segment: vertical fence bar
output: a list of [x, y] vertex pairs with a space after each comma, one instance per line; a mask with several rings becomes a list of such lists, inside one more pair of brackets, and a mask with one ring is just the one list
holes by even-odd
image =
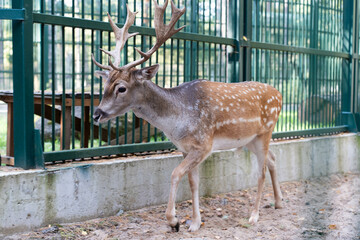
[[14, 108], [14, 148], [15, 166], [27, 169], [36, 167], [34, 153], [35, 149], [34, 138], [34, 106], [33, 91], [34, 87], [33, 80], [33, 20], [32, 15], [33, 5], [32, 1], [16, 0], [12, 0], [12, 7], [15, 9], [25, 9], [26, 12], [24, 21], [17, 20], [13, 20], [12, 26], [13, 42], [13, 62], [16, 63], [16, 67], [13, 67]]
[[[352, 73], [353, 69], [351, 66], [353, 62], [347, 59], [342, 59], [342, 71], [341, 94], [341, 101], [342, 123], [351, 124], [349, 120], [351, 118], [350, 114], [351, 110], [351, 91]], [[353, 33], [353, 28], [355, 24], [356, 24], [354, 20], [355, 16], [353, 15], [357, 13], [356, 5], [357, 7], [357, 1], [349, 0], [343, 2], [343, 46], [343, 52], [346, 52], [352, 54], [354, 46], [352, 45]]]
[[[80, 61], [81, 67], [81, 142], [80, 147], [83, 148], [88, 144], [86, 143], [85, 142], [85, 123], [87, 116], [85, 116], [85, 111], [84, 104], [85, 98], [84, 100], [85, 82], [85, 29], [81, 29], [81, 63]], [[81, 0], [81, 18], [85, 18], [85, 0]]]
[[[354, 122], [353, 122], [351, 127], [353, 131], [359, 131], [360, 129], [360, 117], [357, 113], [356, 115], [357, 106], [357, 102], [358, 98], [357, 91], [359, 75], [359, 59], [357, 58], [353, 58], [352, 61], [352, 67], [353, 65], [352, 71], [351, 92], [351, 104], [350, 108], [352, 116]], [[359, 56], [359, 27], [360, 15], [359, 11], [360, 5], [358, 1], [355, 1], [354, 5], [353, 22], [353, 39], [352, 37], [353, 44], [352, 55], [356, 55]]]
[[[47, 58], [45, 52], [45, 39], [47, 39], [47, 35], [45, 29], [45, 24], [41, 24], [40, 29], [40, 60], [41, 64], [40, 69], [40, 82], [41, 102], [41, 139], [42, 149], [45, 149], [45, 143], [44, 145], [45, 139], [44, 131], [45, 127], [45, 96], [44, 98], [45, 90], [45, 77], [46, 73], [45, 72], [47, 68], [46, 65], [46, 60]], [[41, 0], [40, 7], [40, 12], [44, 14], [45, 8], [45, 0]]]
[[[252, 7], [252, 2], [251, 2], [244, 0], [240, 0], [240, 5], [239, 7], [241, 11], [242, 11], [240, 15], [239, 32], [239, 36], [240, 40], [244, 40], [248, 41], [251, 40], [251, 34], [250, 36], [251, 31], [252, 23], [251, 25], [252, 13], [251, 9]], [[250, 81], [250, 75], [251, 71], [250, 64], [251, 60], [249, 52], [251, 52], [249, 47], [245, 47], [247, 48], [240, 48], [239, 70], [240, 79], [242, 79], [239, 81]]]
[[[52, 25], [51, 28], [51, 79], [52, 77], [51, 86], [51, 103], [52, 107], [51, 111], [52, 117], [51, 116], [52, 138], [52, 151], [55, 151], [55, 142], [56, 138], [55, 131], [55, 100], [56, 82], [56, 78], [55, 74], [56, 70], [55, 63], [55, 25]], [[52, 9], [54, 8], [54, 4], [52, 2]]]
[[[72, 137], [71, 139], [72, 145], [72, 149], [75, 149], [75, 82], [76, 76], [75, 78], [76, 73], [75, 66], [75, 28], [72, 28], [72, 42], [71, 40], [72, 48], [72, 79], [71, 84], [72, 89], [71, 94], [72, 92], [72, 97], [71, 102], [72, 102], [71, 106], [72, 106], [71, 112], [72, 116], [72, 128], [71, 133]], [[72, 0], [72, 16], [74, 19], [75, 13], [75, 0]]]
[[[190, 57], [191, 61], [190, 78], [189, 80], [191, 81], [199, 78], [199, 44], [200, 43], [191, 41], [191, 45], [190, 43], [191, 49]], [[199, 14], [199, 5], [198, 1], [192, 1], [191, 12], [191, 32], [195, 33], [199, 33], [199, 19], [200, 21]]]
[[[357, 67], [356, 69], [358, 74], [354, 80], [355, 81], [354, 90], [354, 106], [355, 118], [357, 127], [357, 131], [360, 131], [360, 100], [359, 95], [360, 97], [360, 92], [359, 67], [359, 61], [360, 59], [356, 59], [357, 63]], [[360, 4], [358, 4], [357, 10], [357, 14], [358, 18], [357, 19], [358, 25], [356, 26], [357, 30], [358, 31], [356, 36], [357, 40], [358, 48], [356, 52], [356, 54], [359, 54], [360, 52], [359, 42], [360, 34], [359, 36], [360, 28]]]
[[[66, 116], [67, 111], [66, 106], [66, 80], [65, 73], [66, 75], [65, 62], [65, 28], [66, 27], [62, 26], [61, 31], [61, 45], [62, 69], [62, 98], [61, 107], [62, 113], [61, 120], [62, 118], [61, 125], [61, 137], [60, 141], [61, 149], [67, 149], [68, 147], [68, 136], [68, 123], [67, 122], [68, 120]], [[61, 3], [61, 15], [64, 16], [65, 12], [64, 0]]]
[[[359, 2], [355, 0], [354, 4], [353, 23], [353, 32], [352, 43], [353, 41], [352, 55], [357, 54], [359, 54]], [[359, 61], [357, 58], [353, 58], [352, 65], [353, 66], [352, 70], [352, 74], [351, 95], [351, 103], [350, 108], [351, 112], [355, 112], [355, 93], [356, 81], [358, 78], [359, 73], [358, 72], [358, 65]]]
[[[94, 147], [94, 120], [92, 116], [93, 116], [94, 110], [94, 86], [95, 82], [94, 75], [94, 64], [91, 64], [90, 69], [91, 67], [91, 78], [90, 91], [91, 95], [90, 104], [90, 147]], [[92, 30], [91, 33], [91, 52], [94, 53], [94, 40], [96, 35], [95, 34], [94, 30]], [[94, 0], [91, 0], [91, 20], [94, 20]]]

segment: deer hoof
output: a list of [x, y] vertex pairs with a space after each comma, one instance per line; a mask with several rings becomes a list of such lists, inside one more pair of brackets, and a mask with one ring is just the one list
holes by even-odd
[[254, 211], [251, 215], [250, 220], [249, 218], [249, 223], [252, 225], [256, 224], [258, 220], [259, 216], [259, 214], [255, 212]]
[[172, 232], [179, 232], [180, 226], [179, 222], [176, 222], [178, 223], [174, 226], [171, 226]]
[[278, 201], [280, 202], [275, 202], [275, 209], [282, 209], [283, 207], [282, 201]]
[[194, 232], [198, 230], [199, 228], [200, 230], [201, 225], [201, 221], [193, 221], [190, 225], [188, 231], [190, 232]]

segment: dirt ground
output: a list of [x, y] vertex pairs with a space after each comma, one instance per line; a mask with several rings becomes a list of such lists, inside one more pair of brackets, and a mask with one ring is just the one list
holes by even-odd
[[191, 220], [191, 201], [185, 201], [177, 204], [177, 214], [180, 218], [181, 223], [180, 232], [173, 233], [167, 225], [165, 218], [165, 205], [144, 208], [136, 211], [121, 212], [116, 216], [69, 224], [58, 224], [27, 233], [9, 236], [4, 239], [198, 239], [330, 239], [360, 239], [360, 174], [339, 174], [328, 177], [315, 178], [303, 181], [282, 183], [281, 187], [284, 197], [284, 208], [275, 210], [274, 205], [272, 189], [270, 185], [266, 185], [261, 206], [259, 222], [253, 226], [248, 224], [248, 218], [253, 205], [256, 192], [256, 188], [201, 198], [200, 202], [203, 224], [199, 231], [193, 233], [187, 232], [187, 226]]

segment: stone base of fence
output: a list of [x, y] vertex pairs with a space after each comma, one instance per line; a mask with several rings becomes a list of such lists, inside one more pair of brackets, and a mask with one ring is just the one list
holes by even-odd
[[[168, 198], [171, 172], [182, 160], [182, 154], [172, 154], [140, 157], [123, 160], [111, 160], [94, 163], [73, 163], [71, 167], [63, 167], [44, 170], [35, 170], [6, 172], [0, 171], [0, 236], [16, 232], [25, 231], [50, 224], [72, 222], [114, 215], [118, 212], [166, 203]], [[360, 172], [360, 135], [352, 134], [341, 135], [311, 138], [298, 140], [273, 142], [270, 147], [277, 157], [276, 163], [280, 182], [304, 179], [311, 177], [320, 176], [341, 172]], [[232, 191], [255, 186], [257, 182], [257, 171], [256, 158], [245, 149], [241, 151], [237, 150], [222, 151], [213, 153], [201, 166], [201, 180], [200, 187], [202, 196]], [[190, 191], [186, 177], [180, 184], [177, 197], [178, 201], [190, 199]]]

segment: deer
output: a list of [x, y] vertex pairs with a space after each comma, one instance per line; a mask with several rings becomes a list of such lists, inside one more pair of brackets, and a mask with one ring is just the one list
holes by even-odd
[[102, 69], [95, 72], [96, 77], [102, 77], [104, 82], [104, 93], [100, 103], [93, 115], [93, 120], [103, 123], [117, 116], [122, 115], [131, 110], [138, 117], [143, 119], [162, 131], [183, 155], [184, 159], [172, 172], [169, 198], [165, 214], [169, 225], [173, 231], [179, 231], [180, 226], [179, 221], [175, 213], [175, 204], [178, 185], [183, 176], [187, 174], [192, 196], [192, 221], [187, 231], [196, 232], [201, 226], [201, 217], [199, 207], [199, 166], [214, 150], [240, 149], [244, 146], [256, 155], [258, 167], [258, 182], [256, 200], [249, 220], [250, 224], [255, 224], [259, 217], [259, 207], [265, 180], [266, 167], [269, 169], [275, 198], [275, 208], [282, 208], [282, 195], [276, 172], [275, 161], [275, 156], [269, 149], [269, 144], [282, 107], [282, 96], [278, 90], [267, 84], [253, 81], [234, 83], [213, 82], [201, 79], [183, 83], [173, 88], [162, 88], [151, 81], [159, 69], [159, 64], [139, 69], [135, 67], [143, 64], [158, 50], [163, 43], [186, 26], [175, 28], [175, 24], [185, 12], [185, 8], [179, 9], [171, 2], [172, 15], [169, 24], [164, 24], [164, 13], [168, 4], [168, 0], [161, 6], [154, 0], [154, 21], [156, 42], [147, 52], [134, 48], [142, 57], [120, 67], [120, 53], [128, 39], [139, 33], [128, 33], [129, 28], [134, 22], [136, 13], [129, 10], [127, 5], [127, 18], [123, 27], [119, 28], [108, 13], [109, 22], [115, 35], [116, 43], [115, 49], [111, 51], [99, 49], [108, 55], [108, 66], [97, 62], [92, 53], [92, 59], [95, 65]]

